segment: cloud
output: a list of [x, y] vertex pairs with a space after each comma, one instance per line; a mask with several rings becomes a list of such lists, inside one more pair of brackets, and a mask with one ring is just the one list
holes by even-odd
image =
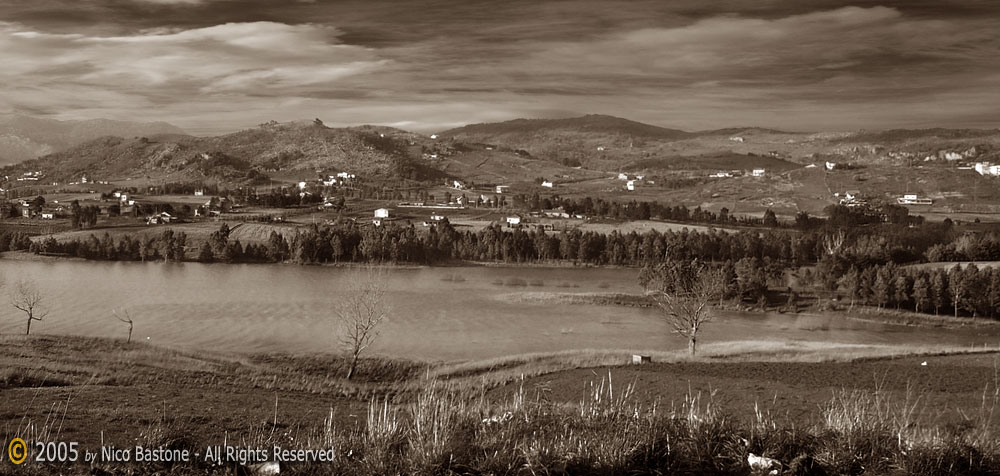
[[1000, 68], [1000, 17], [990, 5], [952, 0], [943, 3], [894, 0], [854, 2], [867, 7], [845, 5], [845, 0], [705, 2], [701, 0], [566, 0], [558, 2], [511, 0], [507, 2], [419, 0], [411, 2], [277, 2], [273, 0], [14, 0], [0, 3], [0, 40], [0, 109], [46, 111], [65, 116], [100, 115], [119, 118], [155, 116], [195, 130], [230, 130], [274, 119], [322, 118], [329, 123], [395, 123], [426, 131], [465, 122], [600, 112], [686, 129], [755, 125], [798, 129], [884, 127], [939, 121], [939, 125], [991, 124], [988, 111], [1000, 107], [1000, 94], [995, 87]]
[[[372, 72], [389, 63], [366, 48], [341, 44], [336, 38], [341, 32], [335, 28], [313, 24], [292, 25], [270, 22], [232, 23], [197, 29], [177, 30], [161, 29], [120, 36], [90, 36], [79, 34], [56, 34], [27, 30], [12, 24], [0, 24], [0, 62], [6, 65], [0, 72], [0, 81], [8, 107], [15, 107], [20, 103], [41, 107], [48, 99], [66, 100], [65, 92], [107, 99], [106, 92], [111, 91], [133, 98], [116, 97], [115, 102], [122, 106], [150, 103], [195, 101], [209, 94], [294, 96], [311, 87], [330, 86], [359, 74]], [[69, 105], [52, 101], [52, 109]]]

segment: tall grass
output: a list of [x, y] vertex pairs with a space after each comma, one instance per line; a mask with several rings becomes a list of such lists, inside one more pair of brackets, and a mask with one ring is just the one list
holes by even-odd
[[[500, 402], [446, 382], [432, 382], [409, 403], [395, 406], [384, 399], [371, 399], [364, 428], [344, 428], [328, 433], [326, 444], [340, 448], [344, 457], [331, 470], [343, 474], [751, 474], [746, 458], [751, 452], [783, 461], [787, 474], [990, 474], [1000, 471], [1000, 461], [993, 417], [999, 394], [994, 385], [985, 394], [983, 407], [961, 433], [942, 431], [919, 419], [925, 400], [911, 389], [904, 393], [885, 391], [880, 382], [870, 390], [845, 390], [830, 397], [815, 425], [797, 428], [773, 416], [772, 409], [759, 403], [742, 419], [721, 411], [716, 394], [689, 391], [683, 401], [642, 403], [635, 399], [635, 382], [614, 382], [611, 373], [588, 386], [577, 404], [553, 403], [541, 391], [532, 396], [522, 387]], [[332, 468], [316, 467], [318, 473]]]

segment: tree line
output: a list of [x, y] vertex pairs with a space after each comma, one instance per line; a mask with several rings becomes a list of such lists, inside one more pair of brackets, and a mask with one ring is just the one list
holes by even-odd
[[[447, 222], [422, 232], [411, 226], [362, 227], [349, 221], [345, 224], [306, 227], [289, 237], [273, 231], [264, 243], [244, 243], [232, 238], [228, 224], [221, 225], [195, 252], [195, 259], [208, 262], [292, 262], [306, 264], [337, 262], [390, 262], [432, 264], [455, 260], [515, 263], [567, 261], [592, 265], [641, 266], [666, 260], [720, 262], [754, 258], [775, 268], [794, 263], [804, 264], [814, 262], [817, 255], [816, 241], [813, 237], [785, 231], [752, 232], [686, 231], [613, 232], [609, 234], [577, 230], [550, 232], [493, 225], [478, 231], [458, 231]], [[106, 235], [60, 242], [51, 238], [30, 244], [30, 251], [65, 254], [90, 259], [121, 260], [183, 259], [187, 256], [163, 251], [186, 243], [186, 235], [168, 230], [156, 236]]]
[[901, 267], [893, 263], [861, 269], [852, 267], [837, 282], [838, 289], [843, 291], [852, 306], [859, 303], [883, 309], [891, 308], [910, 310], [921, 313], [946, 314], [996, 318], [1000, 313], [1000, 268], [980, 268], [973, 264], [951, 266], [949, 269], [939, 268], [926, 269], [913, 267]]

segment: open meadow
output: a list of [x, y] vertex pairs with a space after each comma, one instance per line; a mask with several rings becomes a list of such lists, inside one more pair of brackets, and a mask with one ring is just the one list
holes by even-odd
[[660, 354], [654, 364], [628, 365], [627, 353], [536, 354], [516, 359], [448, 365], [373, 358], [363, 359], [353, 380], [345, 379], [346, 362], [336, 354], [230, 353], [180, 351], [122, 340], [43, 336], [2, 336], [0, 385], [6, 401], [0, 413], [0, 432], [32, 441], [74, 441], [89, 452], [106, 445], [160, 447], [199, 455], [186, 463], [27, 464], [19, 474], [92, 474], [132, 474], [136, 471], [182, 471], [188, 474], [224, 474], [263, 470], [259, 463], [276, 458], [233, 457], [221, 465], [204, 459], [206, 447], [224, 443], [247, 448], [328, 449], [336, 456], [329, 463], [279, 463], [282, 474], [454, 473], [535, 473], [612, 474], [641, 471], [693, 474], [751, 474], [746, 460], [752, 453], [776, 459], [794, 474], [989, 474], [998, 469], [998, 353], [988, 352], [863, 358], [832, 347], [812, 357], [774, 356], [730, 348], [696, 361]]

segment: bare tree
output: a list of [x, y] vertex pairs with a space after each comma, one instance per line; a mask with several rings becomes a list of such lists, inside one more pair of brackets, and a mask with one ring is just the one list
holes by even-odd
[[335, 313], [340, 329], [339, 335], [342, 346], [351, 356], [350, 366], [346, 377], [349, 381], [355, 373], [360, 354], [374, 343], [380, 333], [380, 326], [387, 317], [389, 312], [388, 306], [384, 301], [387, 285], [387, 272], [381, 267], [367, 267], [353, 280], [346, 297], [341, 300], [335, 308]]
[[663, 312], [662, 318], [672, 327], [673, 332], [688, 339], [688, 346], [691, 357], [696, 354], [697, 338], [701, 327], [712, 320], [710, 304], [724, 289], [724, 278], [721, 272], [702, 268], [688, 286], [681, 286], [673, 293], [661, 292], [656, 297], [656, 302]]
[[11, 303], [13, 307], [26, 313], [27, 318], [26, 335], [30, 335], [30, 329], [32, 321], [41, 321], [49, 312], [42, 308], [43, 295], [39, 288], [33, 281], [19, 280], [15, 284], [11, 292]]
[[123, 307], [122, 309], [122, 313], [124, 317], [120, 316], [117, 311], [114, 310], [112, 311], [116, 318], [120, 321], [128, 324], [128, 334], [127, 343], [130, 343], [133, 331], [134, 324], [132, 319], [127, 309]]

